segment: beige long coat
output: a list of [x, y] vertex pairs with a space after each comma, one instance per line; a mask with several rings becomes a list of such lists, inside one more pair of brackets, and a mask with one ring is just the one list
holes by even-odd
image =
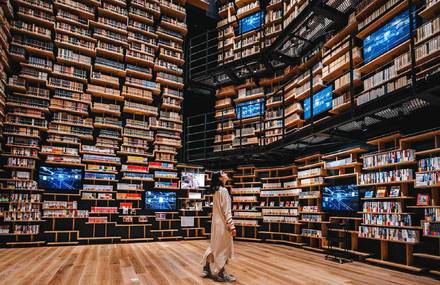
[[233, 223], [231, 211], [231, 199], [227, 189], [222, 187], [217, 191], [215, 193], [213, 199], [213, 211], [212, 216], [211, 237], [210, 244], [203, 258], [202, 263], [205, 264], [207, 259], [210, 263], [211, 271], [215, 276], [224, 267], [228, 259], [232, 258], [234, 253], [233, 240], [230, 231], [235, 228]]

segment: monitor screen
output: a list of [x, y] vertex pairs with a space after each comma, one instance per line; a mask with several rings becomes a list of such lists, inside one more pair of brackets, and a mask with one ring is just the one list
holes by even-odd
[[[315, 116], [332, 108], [332, 102], [333, 98], [332, 97], [332, 93], [333, 89], [331, 85], [318, 92], [313, 95], [313, 116]], [[304, 119], [309, 119], [311, 116], [310, 97], [304, 100]]]
[[332, 186], [324, 187], [323, 193], [322, 204], [322, 210], [329, 212], [355, 212], [359, 211], [359, 190], [357, 185], [344, 185]]
[[204, 173], [200, 173], [182, 172], [181, 177], [181, 189], [198, 189], [202, 187], [205, 187], [205, 175]]
[[[363, 41], [363, 50], [364, 62], [367, 63], [386, 52], [400, 44], [410, 38], [410, 25], [409, 10], [406, 10], [396, 16], [387, 23], [366, 37]], [[414, 27], [415, 25], [415, 16], [414, 18]]]
[[250, 15], [246, 17], [239, 20], [239, 28], [238, 33], [239, 35], [256, 29], [260, 28], [262, 24], [263, 20], [263, 13], [262, 11]]
[[46, 166], [41, 166], [39, 172], [39, 187], [46, 190], [80, 190], [82, 187], [82, 169], [72, 168], [66, 168]]
[[261, 99], [257, 99], [237, 104], [236, 109], [237, 119], [243, 119], [252, 117], [262, 115], [264, 111], [264, 100], [260, 98]]
[[176, 210], [176, 192], [154, 191], [146, 191], [145, 196], [145, 208], [149, 210], [161, 210], [165, 211], [170, 210]]

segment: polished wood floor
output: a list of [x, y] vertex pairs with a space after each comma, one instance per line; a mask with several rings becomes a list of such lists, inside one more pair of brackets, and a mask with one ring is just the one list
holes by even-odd
[[[30, 248], [0, 249], [0, 284], [82, 284], [171, 284], [175, 285], [186, 284], [218, 284], [211, 280], [199, 278], [201, 267], [199, 261], [209, 241], [183, 241], [128, 244]], [[419, 285], [430, 284], [440, 284], [440, 281], [423, 276], [418, 276], [382, 268], [358, 262], [341, 264], [325, 260], [322, 254], [285, 246], [268, 244], [236, 242], [236, 258], [230, 262], [228, 270], [237, 276], [238, 280], [235, 284], [253, 284], [258, 285], [327, 284], [331, 285], [344, 284], [372, 284], [376, 285], [391, 284]]]

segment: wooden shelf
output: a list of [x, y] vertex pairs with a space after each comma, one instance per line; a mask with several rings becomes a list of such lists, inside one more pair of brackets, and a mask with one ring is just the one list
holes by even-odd
[[402, 264], [394, 262], [388, 261], [383, 260], [374, 258], [366, 258], [365, 261], [382, 265], [399, 268], [400, 269], [406, 270], [419, 273], [425, 271], [425, 269], [413, 266]]

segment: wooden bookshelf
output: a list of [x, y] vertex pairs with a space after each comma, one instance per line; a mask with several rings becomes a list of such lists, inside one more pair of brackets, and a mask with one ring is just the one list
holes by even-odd
[[261, 225], [261, 213], [256, 209], [259, 204], [259, 194], [261, 187], [261, 183], [257, 178], [255, 171], [256, 170], [255, 166], [249, 165], [245, 166], [238, 166], [234, 172], [232, 178], [232, 187], [230, 191], [232, 199], [232, 210], [234, 222], [237, 230], [237, 236], [234, 238], [238, 240], [257, 241], [261, 241], [258, 231]]
[[263, 220], [259, 232], [264, 241], [281, 243], [291, 245], [302, 246], [307, 244], [303, 242], [301, 235], [301, 228], [303, 224], [300, 221], [299, 202], [298, 197], [301, 189], [295, 188], [295, 180], [297, 176], [297, 168], [294, 164], [285, 166], [259, 169], [255, 171], [263, 182], [260, 194], [260, 206], [257, 207], [261, 211]]
[[[211, 209], [205, 206], [210, 206], [210, 202], [206, 202], [205, 191], [206, 183], [206, 176], [204, 168], [198, 165], [178, 164], [177, 168], [180, 172], [180, 188], [182, 193], [179, 206], [180, 217], [188, 217], [182, 219], [193, 219], [193, 225], [181, 227], [183, 239], [203, 239], [207, 238], [206, 229], [207, 222], [210, 217]], [[203, 182], [203, 185], [198, 185], [198, 182]], [[191, 176], [196, 175], [198, 176]]]

